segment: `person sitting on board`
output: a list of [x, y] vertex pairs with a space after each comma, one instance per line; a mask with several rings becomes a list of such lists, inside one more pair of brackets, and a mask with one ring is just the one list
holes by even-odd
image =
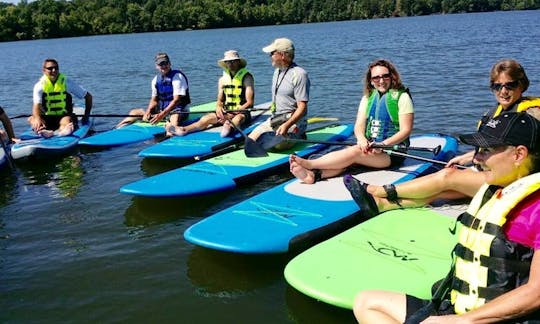
[[155, 124], [169, 117], [169, 123], [176, 126], [189, 118], [189, 105], [191, 102], [189, 92], [188, 80], [185, 74], [179, 70], [172, 69], [169, 57], [166, 53], [158, 53], [155, 57], [155, 63], [156, 69], [160, 72], [151, 80], [151, 97], [148, 105], [146, 109], [138, 108], [133, 109], [129, 112], [129, 116], [116, 125], [116, 129], [132, 123], [137, 120], [141, 120]]
[[4, 130], [0, 129], [0, 140], [4, 141], [4, 143], [11, 143], [18, 142], [19, 140], [16, 136], [14, 132], [12, 123], [4, 109], [0, 106], [0, 122], [2, 123]]
[[28, 117], [28, 121], [35, 132], [44, 137], [50, 137], [54, 135], [63, 136], [70, 135], [78, 126], [77, 117], [73, 112], [73, 108], [72, 95], [80, 99], [85, 99], [85, 111], [81, 122], [87, 125], [92, 107], [92, 95], [86, 90], [76, 83], [74, 80], [59, 72], [59, 65], [56, 59], [48, 58], [44, 60], [42, 69], [43, 75], [33, 88], [33, 99], [32, 116]]
[[[523, 323], [540, 321], [540, 121], [531, 115], [532, 111], [521, 112], [505, 112], [487, 121], [477, 133], [459, 136], [462, 142], [477, 147], [473, 159], [484, 171], [484, 182], [473, 198], [467, 210], [456, 220], [462, 224], [459, 231], [450, 272], [446, 278], [434, 285], [434, 293], [431, 300], [424, 300], [399, 292], [377, 291], [362, 291], [355, 298], [353, 310], [359, 323], [486, 323], [490, 322]], [[360, 201], [360, 208], [370, 208]]]
[[[485, 181], [485, 173], [472, 168], [456, 169], [455, 164], [464, 165], [472, 162], [475, 151], [471, 151], [451, 159], [444, 168], [437, 172], [395, 185], [376, 186], [364, 184], [368, 192], [373, 195], [380, 211], [404, 207], [409, 207], [426, 205], [438, 199], [454, 199], [471, 198]], [[528, 89], [529, 81], [524, 69], [516, 60], [505, 59], [498, 62], [492, 67], [490, 75], [490, 87], [493, 92], [498, 103], [496, 107], [487, 112], [478, 123], [480, 128], [491, 118], [497, 116], [502, 112], [520, 112], [535, 107], [540, 107], [540, 98], [525, 97], [521, 95]]]
[[218, 65], [224, 69], [223, 74], [218, 81], [218, 91], [216, 111], [205, 115], [196, 122], [186, 126], [178, 126], [170, 124], [166, 126], [168, 135], [176, 135], [183, 136], [189, 133], [206, 129], [210, 125], [214, 125], [219, 124], [223, 125], [221, 133], [221, 138], [230, 135], [232, 126], [229, 124], [229, 120], [233, 123], [235, 127], [241, 127], [250, 123], [251, 117], [250, 112], [245, 109], [253, 108], [254, 102], [254, 79], [251, 73], [246, 69], [247, 61], [238, 54], [237, 50], [229, 50], [224, 53], [223, 59], [219, 60]]
[[316, 159], [304, 159], [294, 155], [290, 155], [290, 171], [297, 178], [307, 184], [312, 184], [322, 179], [336, 176], [340, 174], [348, 167], [355, 164], [378, 168], [384, 168], [402, 163], [403, 158], [389, 155], [371, 146], [375, 143], [385, 145], [401, 145], [405, 147], [409, 145], [409, 137], [413, 128], [414, 114], [413, 102], [406, 87], [402, 83], [400, 75], [395, 66], [387, 60], [381, 59], [369, 64], [364, 80], [364, 92], [358, 110], [354, 130], [357, 140], [357, 144], [340, 150], [330, 152]]
[[[307, 72], [301, 67], [294, 62], [295, 54], [295, 48], [293, 43], [290, 39], [284, 38], [277, 38], [269, 45], [261, 49], [270, 55], [271, 63], [275, 68], [272, 80], [272, 100], [271, 109], [272, 115], [268, 119], [258, 126], [247, 136], [255, 142], [263, 133], [272, 132], [279, 136], [284, 136], [292, 138], [305, 138], [305, 134], [307, 126], [307, 117], [310, 85], [310, 81]], [[275, 150], [284, 150], [292, 147], [294, 143], [281, 142], [274, 147]]]

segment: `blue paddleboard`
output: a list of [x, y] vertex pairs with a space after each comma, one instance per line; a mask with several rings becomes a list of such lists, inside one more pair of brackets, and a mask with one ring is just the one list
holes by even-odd
[[[147, 122], [137, 121], [132, 124], [119, 128], [95, 134], [79, 141], [79, 145], [97, 147], [111, 147], [125, 145], [153, 139], [157, 136], [165, 134], [165, 122], [160, 122], [154, 125]], [[205, 113], [215, 109], [215, 102], [211, 102], [204, 104], [190, 107], [190, 112], [189, 117], [186, 123], [190, 123], [193, 122], [199, 118]]]
[[[205, 155], [240, 142], [243, 140], [242, 135], [235, 131], [231, 132], [231, 136], [221, 137], [220, 133], [223, 127], [219, 126], [209, 128], [203, 131], [194, 132], [183, 136], [174, 136], [159, 143], [153, 145], [139, 152], [139, 156], [147, 158], [167, 158], [171, 159], [190, 158], [197, 156]], [[243, 131], [248, 133], [269, 116], [269, 110], [265, 110], [270, 108], [270, 102], [258, 105], [256, 105], [251, 113], [252, 119], [252, 124]]]
[[11, 157], [16, 160], [26, 158], [33, 156], [38, 158], [43, 157], [55, 156], [64, 154], [76, 147], [79, 141], [87, 135], [93, 125], [93, 118], [90, 118], [88, 123], [85, 125], [82, 124], [79, 117], [79, 127], [71, 135], [65, 136], [53, 136], [49, 138], [44, 138], [37, 134], [31, 129], [29, 129], [20, 136], [21, 141], [12, 145], [11, 148]]
[[[221, 192], [235, 188], [238, 182], [248, 182], [272, 173], [286, 165], [290, 154], [294, 154], [305, 157], [323, 149], [327, 145], [321, 144], [296, 144], [292, 149], [275, 153], [269, 152], [267, 157], [261, 157], [247, 158], [243, 149], [242, 149], [189, 165], [128, 184], [120, 188], [121, 193], [140, 196], [159, 197], [169, 197], [192, 196]], [[352, 134], [353, 130], [352, 125], [338, 125], [307, 132], [308, 139], [320, 141], [333, 141], [344, 140]]]
[[[361, 213], [343, 183], [342, 177], [329, 178], [310, 185], [294, 179], [221, 211], [193, 225], [185, 231], [184, 236], [187, 241], [207, 248], [230, 252], [250, 254], [279, 253], [302, 250], [357, 224], [363, 221]], [[433, 170], [431, 162], [425, 162], [407, 158], [400, 167], [386, 170], [370, 170], [353, 176], [368, 183], [381, 185], [406, 181]], [[453, 137], [437, 134], [428, 134], [411, 137], [411, 146], [433, 148], [442, 145], [438, 155], [429, 157], [438, 160], [446, 160], [457, 152], [457, 142]]]

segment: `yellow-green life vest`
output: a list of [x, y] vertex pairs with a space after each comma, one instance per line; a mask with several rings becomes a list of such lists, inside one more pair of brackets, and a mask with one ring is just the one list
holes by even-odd
[[[517, 102], [516, 112], [520, 112], [525, 111], [530, 108], [540, 108], [540, 98], [530, 97], [524, 97]], [[491, 113], [487, 113], [478, 123], [477, 128], [479, 128], [490, 119], [499, 116], [503, 111], [503, 107], [499, 104]]]
[[223, 72], [223, 92], [225, 97], [224, 108], [227, 110], [237, 110], [246, 102], [245, 93], [243, 86], [243, 79], [249, 71], [244, 68], [240, 68], [232, 78], [228, 70]]
[[67, 91], [67, 80], [65, 74], [59, 74], [55, 83], [52, 83], [46, 75], [42, 76], [41, 81], [43, 85], [43, 89], [42, 108], [45, 115], [52, 116], [62, 116], [67, 114], [71, 112], [72, 108], [72, 104], [71, 97]]

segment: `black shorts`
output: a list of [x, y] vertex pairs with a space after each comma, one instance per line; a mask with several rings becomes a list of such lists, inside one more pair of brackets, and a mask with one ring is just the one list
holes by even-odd
[[[45, 116], [41, 116], [45, 124], [45, 128], [48, 130], [53, 130], [53, 131], [57, 130], [60, 126], [60, 120], [66, 115], [62, 116], [50, 115], [43, 115]], [[74, 129], [77, 129], [78, 124], [77, 121], [77, 116], [74, 114], [70, 114], [71, 121], [74, 125]]]

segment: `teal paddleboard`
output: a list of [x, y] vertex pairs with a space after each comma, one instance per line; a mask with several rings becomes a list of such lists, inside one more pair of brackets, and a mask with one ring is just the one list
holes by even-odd
[[[329, 179], [325, 179], [314, 184], [306, 184], [296, 179], [286, 182], [214, 214], [189, 227], [184, 233], [184, 238], [191, 243], [207, 248], [236, 253], [255, 254], [283, 253], [303, 250], [339, 233], [365, 220], [344, 184], [341, 176]], [[364, 169], [353, 176], [370, 184], [385, 184], [403, 182], [436, 170], [431, 162], [420, 161], [412, 158], [406, 158], [402, 165], [384, 170]], [[411, 137], [411, 146], [427, 148], [441, 147], [440, 151], [436, 154], [424, 152], [427, 158], [438, 160], [445, 160], [454, 155], [457, 149], [457, 141], [453, 137], [441, 134], [424, 134]]]
[[[361, 290], [385, 290], [405, 293], [421, 298], [430, 298], [433, 283], [442, 278], [448, 273], [451, 265], [451, 252], [457, 240], [455, 233], [455, 217], [450, 217], [426, 208], [402, 209], [386, 212], [352, 228], [301, 253], [289, 262], [284, 271], [285, 278], [290, 285], [299, 291], [320, 301], [343, 308], [352, 309], [354, 298]], [[463, 208], [457, 208], [457, 213], [462, 212]]]
[[[120, 188], [121, 193], [140, 196], [157, 197], [184, 197], [221, 192], [233, 189], [239, 183], [249, 183], [276, 172], [287, 165], [290, 153], [304, 157], [324, 149], [328, 145], [322, 144], [297, 144], [291, 149], [278, 152], [269, 152], [267, 157], [247, 157], [243, 149], [238, 150], [163, 173], [127, 184]], [[352, 133], [353, 129], [352, 125], [343, 125], [331, 126], [307, 132], [308, 139], [320, 141], [338, 141], [347, 139]]]
[[[137, 121], [132, 124], [119, 128], [112, 129], [104, 132], [101, 132], [80, 140], [78, 144], [83, 146], [96, 147], [111, 147], [125, 145], [153, 139], [157, 136], [165, 134], [165, 122], [160, 122], [156, 124], [151, 124], [147, 122]], [[213, 110], [215, 107], [216, 102], [209, 102], [209, 103], [193, 106], [190, 107], [190, 114], [185, 124], [191, 123], [199, 119], [203, 114]]]

